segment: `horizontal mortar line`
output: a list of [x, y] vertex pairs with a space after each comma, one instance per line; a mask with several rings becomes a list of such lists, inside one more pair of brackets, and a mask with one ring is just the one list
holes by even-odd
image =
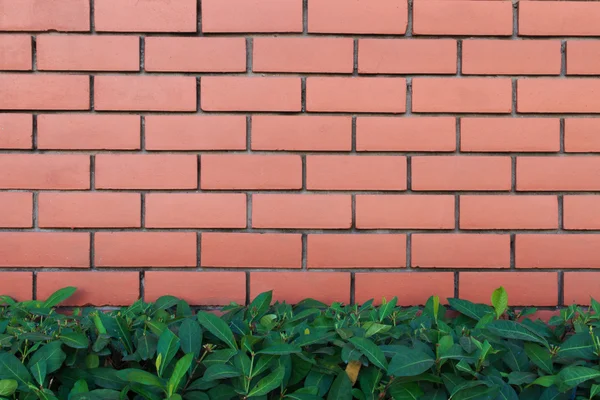
[[130, 189], [40, 189], [37, 188], [33, 189], [0, 189], [0, 193], [23, 192], [57, 193], [91, 193], [95, 192], [106, 193], [125, 193], [166, 194], [198, 194], [202, 193], [225, 194], [284, 194], [297, 195], [301, 194], [312, 195], [355, 195], [359, 196], [364, 195], [433, 195], [455, 195], [484, 196], [488, 195], [537, 196], [570, 195], [572, 196], [583, 195], [596, 195], [600, 194], [600, 190], [576, 191], [522, 191], [512, 192], [508, 190], [500, 191], [447, 191], [395, 190], [378, 191], [372, 190], [368, 191], [352, 190], [311, 190], [305, 191], [302, 189], [278, 190], [254, 190], [232, 189]]

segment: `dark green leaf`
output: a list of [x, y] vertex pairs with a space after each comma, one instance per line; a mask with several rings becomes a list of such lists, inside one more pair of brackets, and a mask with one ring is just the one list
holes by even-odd
[[272, 299], [272, 291], [268, 291], [260, 294], [252, 301], [248, 307], [248, 313], [249, 311], [248, 319], [252, 320], [255, 318], [259, 319], [266, 313], [270, 306]]
[[451, 307], [460, 313], [469, 317], [476, 320], [480, 320], [484, 316], [489, 313], [493, 312], [493, 308], [486, 305], [480, 304], [475, 304], [471, 302], [466, 300], [453, 298], [449, 298], [448, 302]]
[[239, 398], [238, 394], [235, 391], [231, 386], [225, 385], [219, 385], [209, 390], [209, 394], [210, 400], [230, 400], [234, 398]]
[[186, 375], [192, 364], [194, 355], [192, 353], [188, 353], [183, 357], [176, 363], [175, 368], [168, 382], [167, 389], [169, 396], [173, 395], [183, 379]]
[[285, 369], [283, 367], [279, 367], [271, 373], [260, 380], [258, 382], [249, 392], [248, 397], [253, 397], [265, 395], [272, 391], [280, 386], [284, 378], [285, 373]]
[[378, 312], [379, 316], [379, 322], [381, 322], [391, 314], [396, 306], [398, 299], [397, 297], [393, 297], [392, 300], [381, 305]]
[[542, 337], [534, 333], [518, 322], [507, 320], [498, 320], [490, 322], [486, 327], [489, 331], [494, 334], [504, 338], [521, 340], [543, 344], [544, 346], [548, 347], [547, 341]]
[[241, 376], [241, 371], [230, 365], [226, 364], [216, 364], [209, 367], [204, 373], [203, 380], [207, 381], [223, 379]]
[[434, 365], [435, 359], [422, 351], [413, 349], [409, 349], [408, 351], [395, 355], [390, 362], [388, 370], [389, 375], [396, 376], [413, 376], [418, 375], [426, 371]]
[[118, 336], [124, 345], [128, 353], [133, 353], [133, 346], [131, 340], [131, 335], [127, 324], [125, 320], [121, 317], [117, 316], [115, 318], [117, 325], [118, 332]]
[[47, 372], [47, 366], [45, 361], [41, 360], [31, 366], [30, 369], [33, 376], [40, 386], [43, 386], [44, 382]]
[[352, 384], [346, 373], [342, 370], [337, 376], [333, 382], [329, 391], [327, 398], [327, 400], [351, 400], [353, 396], [352, 395]]
[[18, 382], [18, 388], [21, 390], [27, 390], [28, 385], [31, 381], [31, 376], [28, 371], [26, 367], [13, 355], [8, 353], [0, 353], [0, 379], [10, 379], [14, 380]]
[[199, 357], [201, 351], [202, 341], [202, 331], [200, 327], [196, 321], [189, 319], [185, 319], [181, 325], [179, 329], [179, 336], [181, 344], [181, 348], [183, 352], [187, 354], [192, 353], [196, 359]]
[[535, 344], [531, 343], [525, 343], [525, 351], [530, 360], [537, 366], [545, 372], [549, 374], [553, 374], [553, 366], [552, 357], [550, 353], [544, 348]]
[[143, 370], [137, 369], [126, 369], [118, 371], [117, 375], [122, 381], [129, 382], [138, 383], [142, 385], [151, 386], [159, 388], [163, 388], [163, 384], [160, 378], [153, 374], [149, 372]]
[[175, 356], [180, 346], [180, 341], [178, 337], [172, 332], [167, 328], [161, 335], [158, 341], [157, 352], [161, 360], [157, 368], [159, 376], [161, 376], [168, 365]]
[[68, 334], [63, 334], [59, 336], [59, 337], [64, 344], [72, 348], [79, 349], [87, 349], [89, 346], [89, 342], [88, 338], [85, 334], [79, 333], [66, 333]]
[[363, 338], [359, 337], [353, 337], [348, 340], [356, 347], [368, 358], [371, 363], [385, 371], [388, 367], [388, 364], [383, 352], [375, 343], [368, 339]]
[[95, 368], [97, 369], [88, 370], [91, 378], [96, 385], [102, 388], [120, 390], [124, 388], [126, 384], [123, 380], [119, 378], [118, 373], [116, 370], [109, 368]]
[[77, 289], [74, 287], [65, 287], [51, 294], [43, 304], [42, 307], [47, 308], [51, 308], [56, 306], [64, 301], [73, 295]]
[[62, 349], [62, 343], [58, 341], [54, 341], [47, 344], [38, 349], [36, 352], [34, 352], [28, 364], [29, 367], [41, 361], [45, 361], [47, 368], [47, 373], [52, 373], [58, 370], [62, 365], [66, 358], [66, 354]]
[[215, 336], [225, 343], [231, 348], [237, 350], [238, 347], [230, 328], [223, 320], [213, 314], [208, 313], [200, 311], [197, 315], [198, 320], [203, 327]]
[[392, 384], [389, 389], [389, 394], [393, 400], [416, 400], [420, 398], [424, 393], [416, 383], [405, 383], [397, 382], [399, 383]]
[[576, 386], [591, 379], [595, 379], [600, 377], [600, 371], [595, 369], [579, 366], [567, 366], [566, 368], [562, 369], [558, 375], [559, 381], [564, 387], [568, 389]]
[[277, 343], [279, 344], [274, 344], [264, 348], [256, 353], [258, 354], [279, 355], [286, 355], [295, 353], [299, 353], [303, 350], [299, 347], [291, 344], [283, 343]]

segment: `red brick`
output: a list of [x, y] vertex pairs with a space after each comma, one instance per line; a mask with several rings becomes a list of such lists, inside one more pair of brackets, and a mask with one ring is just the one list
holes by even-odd
[[361, 229], [453, 229], [455, 225], [455, 215], [454, 196], [447, 195], [356, 195], [356, 228]]
[[561, 43], [557, 40], [548, 41], [544, 40], [537, 41], [531, 40], [464, 40], [462, 46], [462, 73], [480, 75], [559, 75], [561, 70]]
[[501, 286], [508, 292], [509, 306], [556, 306], [558, 303], [558, 274], [554, 272], [460, 272], [459, 277], [460, 286], [459, 288], [460, 298], [478, 303], [491, 304], [491, 295], [495, 289]]
[[26, 114], [6, 114], [0, 113], [0, 149], [32, 149], [32, 144], [33, 120], [32, 115]]
[[[412, 82], [412, 112], [419, 112], [485, 113], [510, 113], [512, 109], [512, 84], [510, 78], [414, 78]], [[420, 1], [418, 3], [427, 3], [430, 1]], [[475, 0], [470, 2], [477, 3]]]
[[322, 116], [308, 115], [298, 116], [292, 115], [288, 116], [274, 115], [253, 115], [252, 120], [252, 150], [319, 151], [350, 151], [352, 146], [352, 119], [348, 116]]
[[406, 234], [309, 234], [307, 240], [307, 268], [404, 268], [406, 264]]
[[326, 77], [308, 77], [306, 85], [306, 110], [312, 112], [374, 112], [403, 113], [406, 109], [406, 82], [404, 78]]
[[573, 156], [569, 157], [517, 157], [517, 176], [516, 189], [519, 191], [583, 191], [600, 190], [600, 180], [596, 178], [600, 175], [600, 157], [582, 157]]
[[406, 190], [407, 184], [407, 177], [406, 156], [366, 156], [344, 155], [308, 155], [306, 161], [306, 182], [308, 190]]
[[140, 148], [140, 116], [129, 115], [71, 114], [44, 114], [37, 117], [37, 125], [38, 130], [37, 143], [39, 149], [66, 150], [135, 150]]
[[201, 239], [201, 266], [206, 267], [278, 268], [300, 268], [302, 263], [302, 242], [300, 234], [223, 233], [203, 232]]
[[600, 152], [600, 119], [590, 118], [565, 118], [565, 129], [564, 146], [566, 152]]
[[558, 229], [558, 200], [556, 196], [498, 195], [466, 195], [460, 197], [460, 229]]
[[294, 228], [317, 229], [347, 229], [351, 227], [352, 221], [351, 195], [290, 194], [253, 194], [252, 199], [252, 227], [257, 228]]
[[341, 302], [347, 304], [350, 302], [350, 273], [334, 272], [250, 272], [250, 298], [252, 299], [262, 292], [273, 290], [273, 301], [286, 302], [290, 304], [295, 304], [305, 299], [309, 298], [329, 304], [336, 302]]
[[145, 37], [145, 63], [144, 67], [146, 71], [189, 72], [241, 72], [246, 71], [246, 42], [244, 38], [194, 37]]
[[569, 75], [596, 75], [600, 74], [600, 42], [592, 41], [570, 40], [567, 43], [566, 55], [567, 53], [566, 66], [566, 73]]
[[5, 296], [12, 298], [18, 301], [23, 301], [32, 299], [33, 287], [33, 274], [30, 272], [0, 272], [0, 293]]
[[421, 272], [399, 272], [395, 273], [355, 273], [355, 302], [359, 304], [364, 303], [369, 300], [374, 298], [374, 304], [379, 305], [384, 297], [388, 301], [397, 296], [399, 306], [406, 306], [421, 305], [425, 304], [431, 295], [437, 295], [442, 303], [447, 303], [445, 299], [454, 297], [454, 273], [450, 272], [439, 272], [435, 273]]
[[40, 272], [37, 276], [37, 299], [46, 299], [54, 292], [66, 286], [73, 286], [77, 288], [75, 294], [61, 304], [61, 306], [83, 306], [87, 305], [102, 306], [120, 306], [129, 305], [136, 301], [140, 295], [139, 291], [140, 285], [138, 272], [105, 272], [87, 271], [85, 272]]
[[201, 80], [201, 108], [205, 111], [301, 111], [301, 82], [299, 77], [255, 77], [233, 76], [203, 76]]
[[302, 0], [202, 0], [202, 32], [208, 32], [291, 32], [302, 32]]
[[412, 268], [508, 268], [510, 264], [510, 237], [507, 233], [503, 235], [497, 234], [413, 234], [411, 239], [412, 251]]
[[32, 69], [32, 59], [31, 36], [25, 35], [2, 35], [0, 38], [0, 70], [21, 70], [23, 71]]
[[32, 193], [18, 192], [0, 192], [0, 227], [5, 228], [31, 228], [33, 225], [33, 197]]
[[370, 34], [404, 34], [407, 28], [408, 14], [407, 0], [380, 0], [376, 2], [369, 0], [355, 0], [351, 2], [344, 0], [314, 1], [308, 1], [308, 33], [347, 33]]
[[519, 79], [517, 85], [517, 111], [521, 113], [600, 113], [600, 99], [597, 95], [600, 90], [600, 80], [590, 79]]
[[434, 151], [443, 152], [456, 150], [456, 122], [454, 117], [358, 117], [356, 121], [356, 151]]
[[573, 1], [524, 1], [519, 3], [519, 35], [534, 36], [595, 36], [600, 35], [600, 26], [597, 19], [600, 18], [600, 3], [595, 2]]
[[94, 99], [96, 110], [163, 111], [195, 111], [197, 102], [196, 79], [190, 76], [96, 76]]
[[95, 179], [96, 187], [100, 189], [197, 189], [197, 157], [193, 155], [151, 154], [100, 154], [96, 156], [95, 169]]
[[298, 189], [302, 187], [302, 162], [300, 156], [288, 154], [284, 155], [236, 154], [202, 154], [201, 159], [201, 189], [210, 189], [232, 190], [239, 189]]
[[512, 1], [488, 1], [440, 0], [422, 1], [418, 0], [413, 3], [413, 34], [420, 35], [482, 35], [511, 36], [513, 30]]
[[38, 203], [39, 212], [38, 221], [40, 227], [67, 228], [128, 228], [140, 227], [141, 219], [141, 202], [140, 195], [136, 193], [101, 193], [85, 192], [71, 193], [64, 192], [60, 193], [40, 193]]
[[559, 268], [563, 269], [570, 268], [600, 268], [600, 254], [598, 251], [600, 244], [600, 235], [589, 234], [583, 235], [555, 234], [517, 234], [515, 251], [517, 268]]
[[90, 11], [89, 0], [55, 0], [51, 1], [41, 0], [0, 0], [0, 10], [2, 10], [2, 16], [0, 19], [0, 31], [47, 31], [51, 30], [62, 31], [90, 31]]
[[90, 233], [84, 233], [30, 232], [0, 232], [0, 267], [8, 267], [12, 268], [19, 267], [78, 268], [89, 268], [90, 264]]
[[591, 298], [600, 299], [600, 286], [599, 281], [600, 275], [596, 272], [568, 272], [564, 274], [564, 304], [569, 304], [589, 305], [591, 301]]
[[88, 155], [46, 154], [1, 154], [0, 159], [0, 171], [6, 171], [0, 175], [0, 189], [6, 189], [80, 189], [90, 189], [90, 159]]
[[227, 194], [205, 193], [155, 193], [146, 195], [146, 215], [145, 219], [146, 227], [155, 228], [246, 228], [246, 195], [239, 193]]
[[90, 80], [88, 76], [78, 75], [32, 74], [0, 74], [0, 109], [25, 110], [88, 110], [90, 106]]
[[365, 74], [456, 74], [457, 68], [457, 44], [455, 39], [360, 39], [358, 50], [358, 72]]
[[195, 232], [96, 232], [94, 237], [95, 263], [96, 267], [197, 267], [197, 238]]
[[169, 294], [182, 299], [192, 305], [209, 306], [221, 306], [235, 302], [241, 305], [245, 304], [246, 286], [246, 277], [244, 272], [193, 272], [147, 271], [145, 275], [144, 285], [145, 301], [155, 302], [159, 297]]
[[511, 157], [485, 156], [454, 156], [416, 156], [412, 158], [412, 189], [420, 191], [436, 190], [451, 191], [462, 190], [471, 191], [478, 190], [482, 191], [495, 190], [511, 190]]
[[596, 230], [600, 229], [600, 196], [592, 195], [565, 195], [563, 201], [563, 219], [564, 229], [570, 229]]
[[150, 1], [128, 0], [95, 0], [95, 28], [99, 31], [142, 32], [197, 32], [196, 0], [156, 0]]
[[145, 120], [145, 145], [147, 150], [246, 150], [246, 117], [241, 115], [146, 115]]
[[556, 118], [487, 118], [462, 118], [460, 139], [461, 151], [469, 152], [558, 152], [560, 148], [560, 121]]

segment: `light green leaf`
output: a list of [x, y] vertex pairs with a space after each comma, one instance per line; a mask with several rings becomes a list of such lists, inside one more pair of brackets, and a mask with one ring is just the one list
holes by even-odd
[[393, 311], [397, 304], [398, 299], [399, 298], [395, 297], [391, 300], [381, 305], [378, 312], [379, 316], [379, 322], [383, 322], [383, 320], [389, 316]]
[[532, 382], [529, 386], [536, 385], [542, 386], [545, 387], [549, 387], [555, 384], [557, 379], [557, 376], [551, 375], [546, 375], [548, 376], [543, 376], [538, 378]]
[[395, 355], [390, 362], [388, 370], [388, 374], [396, 377], [407, 376], [413, 376], [418, 375], [426, 371], [434, 365], [435, 359], [422, 351], [414, 349], [409, 349], [409, 350]]
[[2, 379], [4, 380], [0, 380], [0, 396], [6, 397], [10, 396], [16, 391], [18, 387], [18, 383], [16, 380], [12, 379]]
[[76, 382], [75, 383], [69, 394], [69, 400], [72, 395], [74, 395], [88, 392], [89, 390], [87, 382], [83, 379], [81, 379]]
[[291, 344], [283, 343], [277, 343], [279, 344], [274, 344], [267, 347], [257, 352], [257, 354], [278, 355], [285, 355], [299, 353], [303, 350], [299, 347]]
[[61, 334], [59, 337], [62, 342], [66, 345], [72, 348], [79, 349], [87, 349], [89, 346], [89, 342], [88, 338], [85, 334], [79, 333], [68, 333], [66, 334]]
[[213, 314], [208, 313], [200, 311], [197, 315], [198, 320], [201, 325], [207, 330], [222, 341], [227, 344], [230, 348], [238, 350], [238, 347], [232, 332], [227, 323], [222, 320], [218, 317]]
[[99, 367], [99, 358], [97, 354], [96, 354], [91, 353], [86, 356], [85, 360], [85, 364], [88, 369], [91, 369]]
[[359, 337], [353, 337], [348, 340], [365, 355], [369, 360], [372, 363], [376, 366], [386, 371], [388, 367], [388, 363], [382, 350], [373, 342], [371, 340]]
[[228, 364], [216, 364], [209, 367], [204, 373], [203, 380], [207, 381], [223, 379], [241, 376], [241, 371]]
[[600, 371], [595, 369], [579, 366], [568, 366], [560, 371], [558, 375], [559, 381], [566, 388], [571, 388], [576, 386], [586, 381], [600, 377]]
[[281, 366], [271, 373], [260, 380], [258, 382], [248, 395], [248, 397], [260, 396], [265, 395], [272, 391], [280, 386], [282, 382], [285, 375], [285, 367]]
[[508, 307], [508, 296], [506, 290], [501, 286], [494, 291], [491, 297], [491, 301], [495, 311], [498, 320], [504, 313]]
[[158, 342], [157, 351], [160, 357], [161, 357], [161, 361], [157, 368], [159, 377], [161, 377], [164, 371], [175, 356], [180, 346], [180, 341], [178, 337], [172, 332], [167, 328], [161, 335]]
[[192, 364], [194, 355], [193, 353], [188, 353], [177, 362], [174, 370], [168, 382], [167, 389], [169, 396], [173, 395]]
[[30, 367], [31, 372], [33, 376], [40, 386], [43, 386], [44, 382], [47, 372], [47, 366], [45, 361], [41, 360]]
[[597, 395], [600, 394], [600, 385], [594, 384], [593, 384], [591, 388], [590, 395], [590, 400]]
[[73, 295], [77, 289], [74, 287], [65, 287], [55, 292], [48, 297], [46, 301], [42, 304], [42, 308], [51, 308], [56, 306], [64, 301]]
[[492, 333], [503, 338], [520, 340], [540, 343], [547, 347], [549, 347], [546, 339], [534, 333], [523, 325], [517, 322], [508, 320], [496, 320], [489, 323], [486, 327]]
[[187, 354], [192, 353], [196, 359], [199, 357], [201, 351], [202, 341], [203, 337], [201, 328], [197, 322], [189, 318], [184, 320], [179, 329], [179, 336], [181, 343], [181, 348], [183, 352]]

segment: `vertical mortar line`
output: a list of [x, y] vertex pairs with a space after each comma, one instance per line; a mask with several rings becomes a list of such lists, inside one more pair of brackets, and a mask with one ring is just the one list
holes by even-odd
[[145, 72], [145, 36], [140, 36], [139, 40], [140, 58], [139, 62], [140, 70], [141, 72]]
[[459, 154], [460, 153], [461, 137], [462, 132], [461, 131], [461, 126], [462, 120], [460, 117], [456, 117], [456, 145], [455, 154]]
[[566, 77], [567, 65], [567, 41], [562, 39], [561, 44], [561, 67], [560, 76], [564, 77], [565, 75]]
[[247, 203], [247, 218], [246, 229], [249, 230], [252, 228], [252, 210], [253, 194], [251, 193], [246, 193]]
[[38, 215], [38, 211], [39, 205], [38, 207], [39, 197], [39, 192], [33, 192], [32, 195], [32, 225], [34, 231], [39, 229]]
[[350, 274], [350, 303], [351, 305], [355, 304], [355, 274], [356, 273], [352, 272]]
[[305, 192], [307, 189], [307, 163], [306, 154], [302, 154], [301, 156], [302, 166], [302, 192]]
[[406, 80], [406, 86], [407, 84], [406, 93], [406, 107], [405, 105], [407, 115], [411, 115], [412, 113], [412, 77], [407, 77]]
[[246, 119], [246, 152], [251, 152], [252, 148], [252, 116], [247, 114]]
[[95, 154], [91, 154], [90, 157], [90, 189], [91, 191], [95, 191]]
[[460, 273], [457, 271], [455, 271], [454, 274], [454, 296], [455, 298], [459, 298], [460, 294], [460, 287], [459, 283], [460, 277]]
[[518, 1], [520, 0], [513, 0], [513, 5], [512, 3], [513, 8], [512, 12], [513, 12], [512, 18], [513, 24], [513, 30], [511, 38], [513, 39], [517, 39], [518, 37]]
[[559, 152], [561, 154], [565, 152], [565, 118], [560, 118], [560, 122], [559, 135], [560, 135]]
[[95, 232], [90, 232], [90, 270], [95, 270], [95, 248], [94, 244], [95, 240]]
[[34, 151], [38, 149], [38, 116], [37, 114], [33, 114], [32, 119], [32, 148]]
[[457, 234], [460, 230], [460, 194], [456, 193], [458, 194], [455, 194], [455, 211], [454, 209], [455, 217], [455, 229], [454, 229]]
[[246, 39], [246, 72], [247, 74], [251, 74], [253, 70], [253, 38], [249, 37], [247, 38]]
[[89, 3], [90, 9], [90, 33], [94, 34], [95, 32], [95, 8], [94, 0], [90, 0], [90, 5]]
[[201, 85], [200, 76], [197, 76], [196, 79], [196, 113], [200, 113], [201, 111]]
[[301, 77], [301, 112], [304, 113], [306, 112], [306, 77]]
[[511, 155], [511, 190], [509, 190], [513, 193], [516, 193], [516, 181], [517, 161], [517, 156]]
[[202, 191], [201, 186], [201, 181], [202, 159], [200, 154], [198, 154], [197, 159], [197, 186], [196, 190], [197, 192], [201, 192]]
[[32, 274], [32, 300], [37, 300], [37, 271], [33, 271]]
[[302, 233], [301, 236], [302, 256], [301, 265], [301, 269], [305, 271], [308, 269], [307, 264], [307, 242], [308, 236], [306, 233]]
[[413, 35], [413, 0], [408, 0], [408, 10], [407, 27], [405, 36], [410, 37]]
[[356, 152], [356, 141], [357, 123], [357, 119], [356, 115], [352, 115], [351, 132], [351, 152], [354, 153]]
[[143, 270], [142, 269], [139, 273], [139, 291], [140, 299], [142, 299], [142, 301], [145, 301], [145, 271]]
[[37, 71], [37, 40], [36, 36], [31, 36], [32, 56], [32, 71]]
[[411, 232], [407, 232], [406, 237], [406, 269], [411, 271], [412, 267], [412, 253], [411, 248], [412, 244], [412, 234]]
[[94, 77], [95, 76], [91, 75], [89, 77], [90, 83], [90, 87], [89, 85], [90, 91], [90, 111], [93, 112], [94, 112], [95, 108], [94, 101], [94, 92], [95, 88], [94, 81]]
[[563, 232], [564, 228], [564, 195], [560, 194], [558, 196], [558, 230]]
[[140, 115], [140, 148], [141, 152], [145, 153], [146, 152], [145, 133], [145, 115]]
[[141, 203], [141, 212], [140, 219], [141, 223], [140, 226], [142, 230], [145, 230], [145, 226], [146, 224], [145, 220], [146, 206], [146, 193], [141, 191], [140, 195]]
[[515, 261], [516, 257], [516, 248], [515, 244], [516, 240], [516, 234], [514, 233], [510, 233], [510, 266], [509, 266], [512, 270], [516, 269]]
[[511, 93], [512, 97], [511, 108], [511, 114], [513, 117], [517, 116], [517, 85], [518, 83], [517, 78], [511, 78]]
[[201, 232], [197, 231], [196, 234], [197, 238], [196, 248], [197, 246], [196, 252], [197, 250], [197, 261], [196, 270], [198, 271], [202, 270], [201, 264], [202, 266], [201, 259]]
[[457, 42], [457, 68], [456, 72], [458, 77], [462, 76], [462, 39], [458, 39]]
[[358, 76], [358, 59], [359, 43], [359, 39], [355, 38], [353, 44], [353, 76]]
[[357, 229], [356, 226], [356, 194], [352, 192], [351, 197], [351, 225], [350, 229], [353, 230], [353, 231]]
[[308, 32], [308, 0], [302, 0], [303, 16], [303, 34], [307, 34]]
[[249, 305], [251, 300], [250, 296], [251, 288], [251, 276], [250, 271], [246, 271], [246, 289], [245, 304], [248, 305]]
[[558, 274], [558, 305], [559, 307], [563, 307], [565, 306], [564, 301], [564, 271], [559, 271]]
[[196, 1], [197, 23], [197, 35], [201, 36], [203, 35], [202, 30], [202, 0], [198, 0]]
[[412, 158], [410, 155], [406, 156], [407, 168], [407, 192], [412, 192]]

